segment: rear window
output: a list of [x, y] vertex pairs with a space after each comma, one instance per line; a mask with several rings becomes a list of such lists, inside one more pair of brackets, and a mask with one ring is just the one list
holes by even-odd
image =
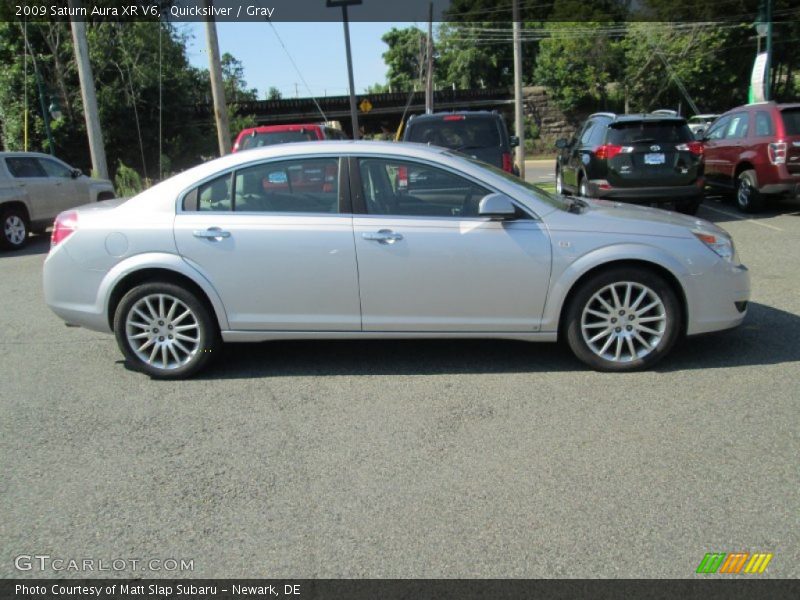
[[501, 142], [497, 121], [493, 119], [483, 118], [469, 118], [459, 119], [455, 116], [450, 120], [444, 120], [448, 117], [414, 123], [413, 120], [409, 127], [407, 141], [425, 143], [457, 150], [462, 150], [478, 148], [499, 147]]
[[313, 129], [304, 130], [275, 132], [259, 132], [244, 137], [241, 142], [239, 148], [244, 149], [254, 148], [271, 145], [284, 143], [308, 141], [315, 141], [319, 138]]
[[800, 108], [794, 108], [781, 111], [786, 135], [800, 135]]
[[691, 132], [685, 122], [679, 121], [672, 122], [658, 121], [633, 121], [612, 124], [608, 131], [607, 143], [617, 145], [625, 145], [635, 143], [664, 142], [686, 142], [694, 140]]

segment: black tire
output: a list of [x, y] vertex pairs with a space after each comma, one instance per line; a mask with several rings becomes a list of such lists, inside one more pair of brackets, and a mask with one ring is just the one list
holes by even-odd
[[[218, 325], [206, 305], [191, 292], [175, 284], [166, 282], [150, 282], [135, 287], [125, 294], [117, 307], [114, 317], [114, 330], [117, 342], [130, 367], [158, 379], [180, 379], [187, 378], [199, 371], [220, 351], [221, 343]], [[135, 350], [129, 335], [145, 336], [139, 349]], [[153, 318], [146, 320], [142, 317], [142, 312], [134, 312], [136, 308]], [[149, 300], [155, 312], [148, 311], [145, 299]], [[189, 310], [189, 316], [179, 319], [185, 308]], [[165, 297], [163, 305], [157, 305], [159, 296]], [[173, 313], [169, 313], [173, 300], [177, 301]], [[143, 358], [143, 354], [151, 354], [149, 362]], [[196, 336], [191, 343], [184, 338]]]
[[736, 204], [740, 211], [747, 213], [754, 213], [759, 212], [764, 209], [765, 201], [764, 195], [759, 191], [755, 171], [753, 170], [746, 170], [739, 174], [736, 183]]
[[2, 235], [0, 235], [0, 247], [7, 250], [18, 250], [24, 247], [28, 241], [29, 226], [27, 214], [23, 209], [15, 207], [2, 209]]
[[561, 168], [557, 166], [556, 169], [556, 194], [562, 195], [566, 196], [568, 193], [563, 184], [563, 176]]
[[[576, 357], [594, 369], [600, 371], [614, 372], [640, 370], [651, 367], [668, 353], [682, 334], [684, 325], [680, 303], [674, 290], [663, 277], [645, 268], [644, 267], [611, 267], [594, 275], [581, 284], [573, 296], [565, 314], [564, 330], [567, 342]], [[624, 305], [624, 297], [619, 295], [631, 284], [627, 312], [621, 313], [617, 311], [611, 296], [610, 285], [619, 286], [617, 295]], [[615, 310], [604, 311], [614, 316], [604, 320], [584, 311], [602, 306], [596, 298], [598, 293], [609, 302]], [[644, 300], [633, 310], [629, 310], [642, 290], [647, 290]], [[655, 297], [661, 304], [643, 312], [648, 307]], [[615, 349], [620, 359], [604, 357]], [[637, 333], [639, 338], [652, 345], [650, 350], [636, 338]], [[646, 333], [652, 327], [659, 335]], [[596, 335], [598, 339], [593, 348], [590, 344]], [[588, 340], [583, 336], [584, 324], [587, 332]]]
[[676, 211], [683, 214], [690, 215], [696, 215], [703, 200], [703, 196], [699, 196], [699, 197], [684, 201], [680, 201], [676, 203]]
[[588, 198], [589, 196], [587, 179], [584, 175], [580, 175], [578, 183], [578, 196], [584, 198]]

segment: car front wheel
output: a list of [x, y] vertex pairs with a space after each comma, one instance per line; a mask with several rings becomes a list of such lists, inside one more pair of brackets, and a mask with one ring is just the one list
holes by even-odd
[[764, 196], [758, 191], [755, 173], [753, 170], [745, 170], [737, 178], [736, 197], [737, 207], [744, 212], [751, 213], [758, 212], [764, 208]]
[[585, 177], [582, 177], [579, 184], [579, 194], [581, 197], [588, 198], [589, 196], [589, 192], [587, 180]]
[[189, 377], [206, 365], [220, 347], [220, 340], [217, 326], [206, 306], [192, 293], [177, 285], [165, 282], [151, 282], [134, 287], [122, 299], [115, 313], [114, 330], [119, 347], [132, 367], [157, 379], [177, 379]]
[[605, 371], [629, 371], [650, 367], [667, 354], [677, 340], [682, 329], [682, 318], [678, 298], [668, 283], [660, 276], [646, 269], [620, 267], [605, 271], [591, 277], [577, 290], [566, 312], [566, 335], [569, 346], [578, 358], [596, 370]]
[[26, 216], [21, 210], [15, 208], [5, 209], [2, 214], [3, 232], [2, 238], [0, 241], [3, 248], [11, 250], [22, 249], [28, 241], [28, 226]]

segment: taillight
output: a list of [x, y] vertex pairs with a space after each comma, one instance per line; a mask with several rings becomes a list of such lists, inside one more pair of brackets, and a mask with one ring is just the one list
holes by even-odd
[[398, 189], [408, 189], [408, 169], [404, 166], [399, 166], [397, 173], [397, 183]]
[[78, 226], [78, 214], [74, 211], [67, 211], [59, 214], [56, 218], [53, 227], [51, 237], [51, 249], [64, 240], [77, 230]]
[[786, 164], [787, 144], [786, 142], [775, 142], [773, 143], [769, 143], [767, 148], [769, 161], [774, 165]]
[[502, 153], [502, 169], [507, 172], [513, 173], [513, 165], [511, 155], [510, 153]]
[[681, 151], [687, 151], [697, 156], [702, 156], [704, 152], [704, 147], [701, 141], [693, 141], [686, 143], [680, 144], [676, 146], [676, 150]]
[[597, 158], [602, 160], [609, 159], [613, 158], [622, 152], [623, 152], [623, 147], [619, 145], [606, 144], [598, 147], [594, 151]]

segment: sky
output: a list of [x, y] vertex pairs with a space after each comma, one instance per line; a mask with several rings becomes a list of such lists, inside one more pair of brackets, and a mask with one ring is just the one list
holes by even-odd
[[[343, 27], [341, 22], [326, 23], [318, 22], [276, 22], [274, 26], [301, 74], [301, 78], [277, 38], [274, 30], [268, 23], [216, 22], [221, 55], [227, 51], [242, 62], [248, 88], [257, 88], [261, 99], [270, 87], [277, 87], [286, 98], [348, 94], [348, 84]], [[366, 87], [375, 83], [385, 83], [386, 68], [381, 55], [388, 47], [379, 38], [393, 27], [405, 27], [412, 23], [351, 22], [350, 33], [356, 93], [363, 93]], [[187, 54], [192, 65], [201, 68], [208, 68], [204, 22], [178, 25], [179, 30], [191, 35], [187, 45]]]

